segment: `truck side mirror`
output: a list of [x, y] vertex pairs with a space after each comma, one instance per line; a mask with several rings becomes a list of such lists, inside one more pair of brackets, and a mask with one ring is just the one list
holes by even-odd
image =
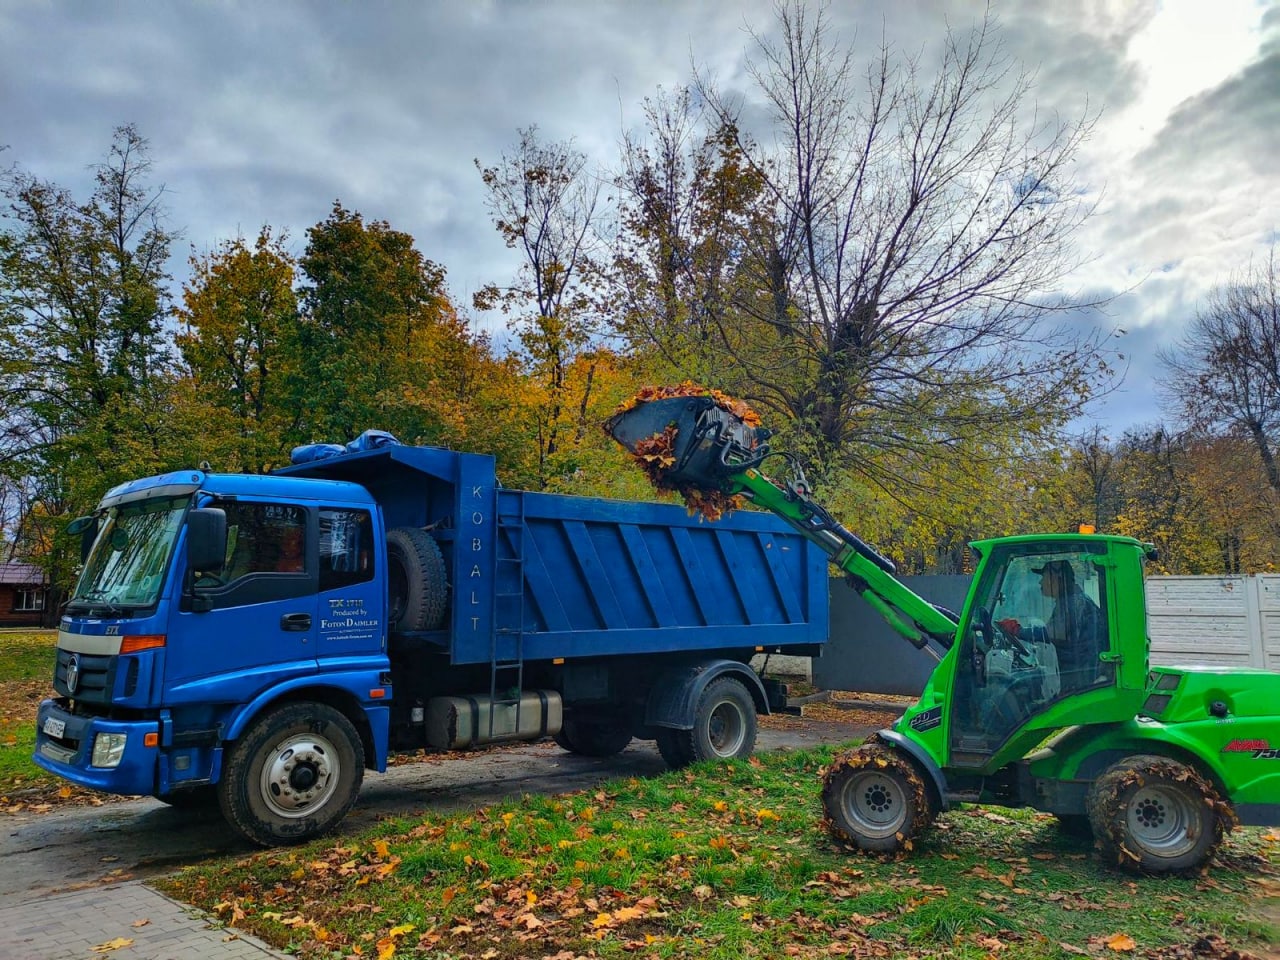
[[217, 508], [202, 508], [189, 511], [187, 518], [187, 567], [190, 572], [220, 571], [224, 563], [227, 545], [227, 524], [225, 511]]
[[95, 515], [77, 517], [67, 525], [66, 531], [70, 535], [81, 535], [81, 563], [85, 562], [91, 550], [98, 528], [98, 519]]

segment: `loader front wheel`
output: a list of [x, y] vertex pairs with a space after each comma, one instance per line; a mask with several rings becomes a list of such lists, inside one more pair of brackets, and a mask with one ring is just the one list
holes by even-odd
[[825, 826], [837, 841], [855, 849], [871, 853], [892, 854], [911, 849], [915, 838], [931, 824], [937, 812], [929, 790], [915, 763], [898, 751], [879, 743], [870, 743], [838, 757], [824, 776], [822, 790]]
[[1124, 869], [1139, 873], [1187, 873], [1200, 868], [1213, 854], [1223, 839], [1224, 829], [1234, 825], [1234, 817], [1211, 784], [1189, 766], [1166, 757], [1138, 755], [1113, 764], [1092, 785], [1087, 800], [1088, 815], [1098, 847], [1105, 859]]

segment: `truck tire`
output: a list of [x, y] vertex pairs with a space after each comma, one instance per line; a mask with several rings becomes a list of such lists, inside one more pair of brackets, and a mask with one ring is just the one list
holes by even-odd
[[755, 703], [750, 693], [741, 681], [731, 676], [723, 676], [711, 682], [702, 693], [694, 709], [693, 727], [689, 730], [663, 729], [656, 734], [656, 741], [660, 753], [671, 769], [679, 769], [695, 762], [749, 757], [753, 751], [757, 734], [757, 721]]
[[627, 747], [632, 739], [631, 729], [628, 725], [597, 721], [577, 721], [566, 717], [559, 733], [555, 735], [556, 743], [569, 752], [590, 757], [607, 757], [615, 755]]
[[1185, 873], [1197, 870], [1211, 857], [1223, 839], [1224, 825], [1234, 825], [1234, 818], [1211, 784], [1189, 766], [1169, 758], [1151, 755], [1136, 755], [1112, 764], [1091, 786], [1087, 799], [1087, 810], [1096, 843], [1104, 858], [1123, 869], [1139, 873]]
[[837, 758], [824, 775], [821, 794], [825, 827], [840, 844], [864, 852], [890, 854], [911, 849], [914, 841], [933, 821], [937, 812], [929, 787], [914, 761], [900, 751], [881, 743], [868, 743]]
[[389, 610], [389, 619], [393, 633], [434, 630], [442, 626], [447, 606], [447, 585], [443, 556], [435, 540], [426, 532], [418, 528], [403, 527], [390, 530], [387, 535]]
[[263, 846], [301, 843], [327, 832], [343, 818], [355, 801], [363, 779], [365, 750], [352, 722], [335, 708], [315, 703], [296, 703], [279, 707], [259, 717], [230, 749], [223, 777], [218, 786], [221, 811], [229, 824], [246, 839]]

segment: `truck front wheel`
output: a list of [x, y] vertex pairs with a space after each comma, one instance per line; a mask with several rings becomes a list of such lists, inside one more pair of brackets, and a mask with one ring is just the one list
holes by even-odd
[[356, 799], [363, 779], [364, 755], [362, 743], [352, 723], [340, 712], [324, 704], [302, 703], [283, 706], [261, 716], [232, 747], [219, 788], [219, 804], [228, 823], [249, 841], [265, 846], [300, 843], [327, 832], [343, 818]]
[[712, 681], [701, 694], [695, 707], [692, 728], [687, 730], [663, 729], [657, 733], [657, 745], [663, 758], [671, 768], [678, 769], [695, 762], [749, 757], [753, 751], [757, 735], [757, 721], [755, 705], [750, 693], [741, 681], [729, 676]]
[[869, 743], [837, 758], [824, 776], [822, 787], [824, 822], [833, 837], [847, 846], [871, 853], [894, 853], [910, 849], [915, 838], [930, 825], [936, 814], [930, 791], [914, 762], [897, 750], [879, 743]]
[[1144, 873], [1183, 873], [1196, 870], [1211, 857], [1223, 838], [1224, 824], [1233, 825], [1234, 819], [1212, 785], [1189, 766], [1166, 757], [1139, 755], [1112, 764], [1094, 783], [1087, 798], [1088, 816], [1099, 848], [1109, 861], [1129, 871]]

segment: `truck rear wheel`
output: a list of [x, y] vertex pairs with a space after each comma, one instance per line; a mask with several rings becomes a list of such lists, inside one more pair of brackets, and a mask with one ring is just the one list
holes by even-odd
[[257, 719], [231, 749], [219, 790], [220, 807], [228, 823], [250, 841], [265, 846], [300, 843], [321, 835], [337, 824], [354, 803], [363, 780], [364, 748], [352, 723], [342, 713], [324, 704], [300, 703], [282, 706]]
[[657, 746], [663, 758], [671, 768], [678, 769], [698, 761], [746, 758], [753, 752], [757, 735], [757, 720], [754, 700], [742, 682], [731, 676], [725, 676], [711, 682], [702, 693], [695, 708], [693, 726], [690, 730], [661, 729], [656, 736]]
[[930, 791], [914, 762], [897, 750], [879, 743], [864, 745], [837, 758], [823, 777], [822, 798], [825, 825], [836, 840], [850, 847], [867, 852], [891, 854], [910, 849], [915, 838], [933, 822], [936, 811]]
[[1088, 815], [1096, 841], [1105, 858], [1122, 868], [1138, 873], [1183, 873], [1196, 870], [1212, 856], [1224, 836], [1224, 818], [1221, 812], [1225, 807], [1213, 786], [1190, 766], [1165, 757], [1138, 754], [1113, 764], [1092, 784], [1087, 800]]
[[392, 632], [437, 630], [443, 624], [447, 603], [447, 585], [443, 557], [436, 541], [423, 530], [411, 527], [391, 529], [387, 534], [389, 611]]
[[615, 755], [627, 747], [632, 740], [631, 727], [621, 724], [598, 721], [575, 720], [565, 717], [561, 730], [555, 737], [556, 743], [569, 752], [591, 757], [607, 757]]

